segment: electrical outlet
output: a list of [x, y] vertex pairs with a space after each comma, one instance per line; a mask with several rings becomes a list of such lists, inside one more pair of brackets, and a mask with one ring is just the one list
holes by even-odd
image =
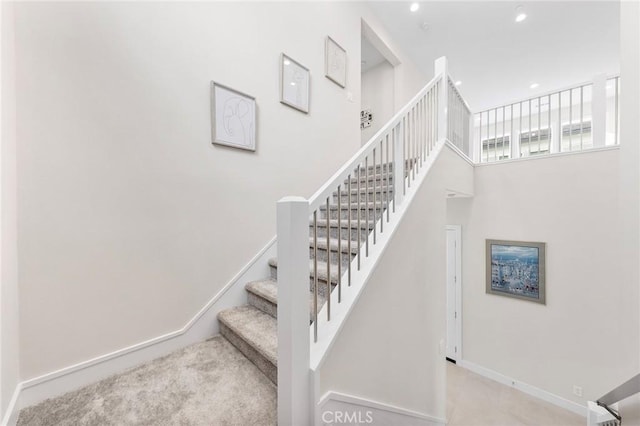
[[583, 395], [583, 388], [579, 386], [575, 385], [573, 387], [573, 393], [575, 396], [582, 397]]

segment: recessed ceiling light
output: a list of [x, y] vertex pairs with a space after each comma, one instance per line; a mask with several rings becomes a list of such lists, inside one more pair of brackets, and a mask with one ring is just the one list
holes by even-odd
[[411, 12], [416, 12], [419, 8], [420, 7], [419, 3], [415, 2], [411, 4], [410, 9]]
[[291, 87], [292, 86], [295, 86], [297, 84], [294, 82], [290, 82]]
[[463, 83], [459, 80], [455, 82], [455, 86], [459, 86]]
[[284, 65], [290, 65], [290, 61], [285, 59], [284, 61]]
[[539, 85], [538, 83], [533, 83], [530, 85], [530, 89], [534, 89], [540, 86]]
[[519, 22], [518, 23], [523, 21], [527, 18], [527, 14], [523, 12], [525, 11], [521, 5], [517, 7], [516, 8], [516, 15], [515, 22]]

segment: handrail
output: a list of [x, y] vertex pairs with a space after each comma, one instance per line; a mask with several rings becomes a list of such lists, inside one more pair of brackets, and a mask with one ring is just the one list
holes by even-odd
[[640, 373], [630, 379], [609, 392], [597, 400], [597, 404], [608, 406], [614, 404], [627, 398], [637, 393], [640, 393]]
[[368, 142], [364, 145], [319, 189], [309, 199], [310, 209], [310, 214], [318, 208], [324, 201], [335, 189], [337, 182], [343, 182], [353, 170], [359, 164], [370, 154], [373, 149], [374, 145], [381, 137], [394, 128], [400, 123], [402, 118], [412, 109], [417, 101], [422, 97], [442, 79], [442, 75], [437, 75], [431, 80], [399, 111], [377, 132], [370, 138]]

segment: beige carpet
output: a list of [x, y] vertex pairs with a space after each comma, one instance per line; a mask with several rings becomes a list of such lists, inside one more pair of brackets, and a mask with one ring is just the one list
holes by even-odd
[[217, 336], [207, 341], [191, 346], [167, 356], [73, 392], [22, 410], [18, 422], [19, 426], [52, 425], [119, 425], [275, 425], [277, 389], [260, 371], [223, 337]]
[[447, 362], [447, 426], [582, 426], [586, 424], [585, 418], [551, 404], [528, 395], [520, 391], [481, 376], [451, 363]]

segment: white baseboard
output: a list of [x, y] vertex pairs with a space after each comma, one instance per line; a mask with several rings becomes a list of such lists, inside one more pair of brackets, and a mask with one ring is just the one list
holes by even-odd
[[3, 426], [15, 426], [17, 422], [19, 410], [16, 409], [18, 401], [22, 386], [19, 382], [8, 405], [4, 416], [1, 424]]
[[570, 411], [586, 418], [587, 414], [587, 407], [561, 397], [531, 385], [509, 377], [495, 371], [465, 360], [461, 360], [456, 364], [480, 375], [505, 385], [512, 387], [532, 396]]
[[344, 424], [384, 426], [388, 425], [401, 426], [444, 426], [446, 423], [445, 419], [434, 417], [429, 415], [368, 399], [336, 392], [327, 392], [318, 403], [316, 426], [323, 426]]
[[222, 310], [246, 303], [245, 283], [270, 276], [268, 259], [276, 256], [277, 245], [275, 236], [258, 254], [247, 263], [241, 271], [237, 274], [182, 328], [173, 332], [73, 365], [25, 381], [19, 384], [11, 410], [6, 413], [5, 418], [10, 426], [9, 420], [23, 408], [36, 404], [46, 399], [61, 395], [125, 370], [168, 354], [184, 347], [207, 339], [219, 333], [217, 315]]

